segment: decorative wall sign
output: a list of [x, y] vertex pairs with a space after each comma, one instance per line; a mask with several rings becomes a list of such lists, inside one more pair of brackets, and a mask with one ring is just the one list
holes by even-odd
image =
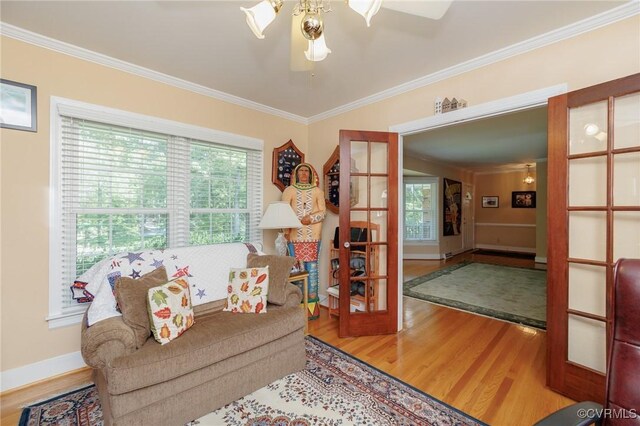
[[337, 146], [323, 167], [324, 185], [325, 200], [326, 206], [331, 212], [338, 214], [339, 210], [339, 178], [340, 171], [339, 146]]
[[443, 178], [444, 183], [443, 200], [444, 217], [443, 224], [443, 236], [460, 235], [461, 231], [461, 217], [462, 213], [461, 206], [461, 182], [453, 180], [447, 178]]
[[288, 186], [290, 185], [291, 175], [296, 166], [304, 162], [304, 155], [295, 145], [290, 139], [288, 142], [281, 146], [274, 149], [272, 160], [272, 183], [278, 187], [282, 192]]
[[512, 208], [536, 208], [536, 191], [512, 191]]
[[4, 79], [0, 79], [0, 127], [4, 128], [37, 132], [37, 87]]

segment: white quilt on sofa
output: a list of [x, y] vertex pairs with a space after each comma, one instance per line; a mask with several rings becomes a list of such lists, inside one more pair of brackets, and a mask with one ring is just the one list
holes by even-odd
[[108, 318], [122, 315], [116, 308], [116, 302], [113, 291], [117, 277], [124, 276], [137, 278], [161, 266], [165, 266], [169, 279], [186, 276], [190, 285], [192, 304], [197, 305], [226, 298], [228, 279], [230, 268], [246, 268], [247, 253], [259, 251], [260, 245], [245, 243], [231, 243], [170, 249], [122, 253], [113, 256], [98, 263], [76, 279], [76, 283], [81, 283], [86, 294], [94, 296], [87, 315], [89, 326]]

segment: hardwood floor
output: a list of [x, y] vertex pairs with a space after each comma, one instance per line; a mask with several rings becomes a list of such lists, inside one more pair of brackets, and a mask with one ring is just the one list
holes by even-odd
[[[338, 320], [329, 317], [326, 309], [321, 309], [321, 319], [308, 323], [311, 334], [445, 402], [489, 424], [510, 426], [529, 425], [548, 414], [573, 402], [545, 387], [546, 332], [467, 313], [409, 298], [404, 298], [404, 329], [396, 335], [339, 339], [338, 334]], [[35, 400], [43, 399], [90, 381], [90, 371], [86, 369], [0, 395], [1, 425], [14, 425], [18, 423], [22, 405]], [[447, 261], [404, 261], [405, 281], [466, 259], [517, 266], [533, 266], [532, 260], [463, 254]]]
[[[320, 321], [310, 321], [310, 333], [319, 338], [459, 409], [489, 424], [510, 426], [529, 425], [573, 401], [545, 388], [546, 332], [464, 312], [404, 297], [404, 329], [396, 335], [339, 339], [338, 334], [338, 320], [327, 316], [326, 310], [322, 310]], [[448, 261], [404, 261], [403, 266], [405, 281], [468, 259], [511, 266], [534, 267], [533, 260], [474, 255], [469, 253], [458, 256]]]
[[6, 426], [18, 424], [22, 410], [22, 407], [34, 401], [45, 400], [50, 397], [92, 382], [91, 377], [91, 370], [87, 367], [49, 379], [0, 394], [0, 425]]

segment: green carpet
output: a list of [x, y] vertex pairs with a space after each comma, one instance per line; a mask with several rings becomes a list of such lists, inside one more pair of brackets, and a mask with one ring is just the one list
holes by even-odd
[[489, 264], [470, 262], [466, 261], [424, 276], [413, 279], [404, 283], [404, 295], [475, 313], [546, 330], [546, 271], [526, 268], [511, 267]]

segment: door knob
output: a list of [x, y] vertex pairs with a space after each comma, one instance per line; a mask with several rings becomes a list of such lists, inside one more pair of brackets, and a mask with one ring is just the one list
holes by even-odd
[[343, 246], [346, 248], [349, 248], [350, 246], [350, 242], [344, 242]]

